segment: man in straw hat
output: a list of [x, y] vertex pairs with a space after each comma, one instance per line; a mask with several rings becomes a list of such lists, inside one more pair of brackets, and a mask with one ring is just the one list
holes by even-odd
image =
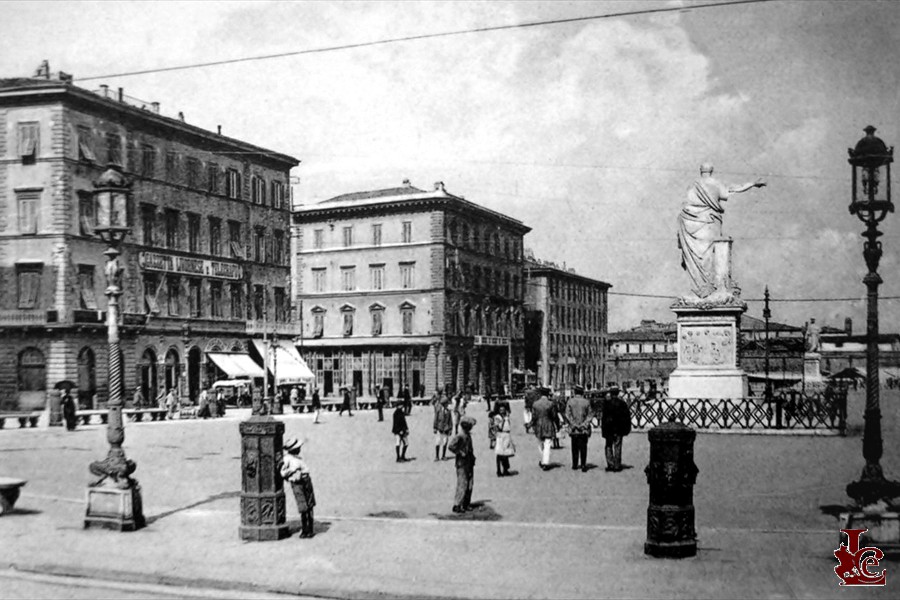
[[460, 426], [461, 430], [450, 442], [449, 448], [455, 455], [455, 463], [457, 475], [457, 484], [454, 504], [452, 508], [454, 513], [461, 513], [472, 510], [470, 505], [473, 487], [475, 458], [471, 431], [477, 421], [472, 417], [467, 415], [460, 418]]
[[280, 471], [281, 477], [290, 483], [292, 488], [301, 518], [301, 538], [310, 538], [314, 536], [314, 521], [313, 510], [316, 504], [313, 486], [308, 467], [305, 462], [300, 456], [301, 449], [306, 440], [300, 441], [292, 437], [286, 441], [283, 448], [285, 453]]

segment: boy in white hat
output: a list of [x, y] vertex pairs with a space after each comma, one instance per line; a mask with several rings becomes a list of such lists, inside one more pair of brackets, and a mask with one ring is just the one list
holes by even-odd
[[280, 471], [281, 477], [285, 480], [290, 482], [301, 518], [301, 538], [311, 538], [314, 534], [314, 525], [313, 509], [316, 504], [313, 486], [308, 467], [300, 457], [300, 451], [306, 440], [302, 442], [292, 437], [286, 441], [283, 448], [285, 453]]

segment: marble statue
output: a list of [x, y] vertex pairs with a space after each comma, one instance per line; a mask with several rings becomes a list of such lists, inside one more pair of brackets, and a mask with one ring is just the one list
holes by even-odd
[[806, 328], [806, 349], [807, 353], [816, 353], [820, 351], [820, 329], [814, 318], [811, 318]]
[[[730, 280], [730, 268], [717, 263], [716, 252], [717, 242], [723, 241], [722, 228], [724, 208], [723, 203], [736, 193], [741, 193], [756, 187], [763, 187], [767, 184], [762, 178], [750, 183], [740, 185], [726, 186], [712, 177], [713, 166], [707, 162], [700, 166], [700, 178], [694, 181], [687, 192], [686, 198], [678, 218], [678, 243], [682, 256], [682, 268], [687, 271], [693, 282], [693, 292], [701, 299], [711, 296], [715, 291], [734, 285]], [[730, 262], [730, 256], [719, 256], [719, 262], [726, 261]], [[725, 254], [728, 250], [723, 250], [721, 254]]]

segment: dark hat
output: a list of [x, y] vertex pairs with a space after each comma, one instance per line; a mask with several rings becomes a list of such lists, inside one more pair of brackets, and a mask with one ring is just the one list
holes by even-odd
[[551, 389], [548, 387], [541, 386], [540, 388], [539, 386], [539, 392], [543, 395], [548, 395], [548, 397], [551, 393]]
[[584, 387], [581, 385], [573, 385], [573, 390], [575, 394], [583, 394], [584, 392]]
[[472, 417], [467, 415], [460, 420], [460, 425], [467, 429], [471, 429], [476, 424], [476, 420]]
[[294, 437], [290, 437], [284, 444], [283, 449], [288, 452], [299, 452], [303, 445], [306, 443], [305, 439], [301, 441]]

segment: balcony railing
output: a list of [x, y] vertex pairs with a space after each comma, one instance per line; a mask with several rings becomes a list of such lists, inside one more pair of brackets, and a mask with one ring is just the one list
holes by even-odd
[[38, 325], [42, 325], [47, 323], [47, 310], [42, 310], [22, 309], [20, 310], [0, 310], [0, 326], [15, 326]]
[[270, 334], [274, 332], [280, 336], [291, 337], [297, 337], [301, 335], [301, 324], [297, 322], [281, 322], [265, 321], [261, 319], [251, 319], [246, 322], [246, 333], [252, 335], [257, 335]]

